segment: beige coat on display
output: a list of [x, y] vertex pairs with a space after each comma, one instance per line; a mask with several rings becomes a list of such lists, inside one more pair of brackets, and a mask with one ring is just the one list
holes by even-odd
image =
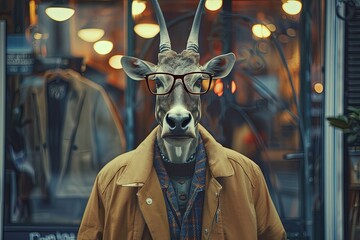
[[48, 109], [47, 102], [47, 83], [51, 81], [57, 76], [68, 83], [69, 85], [63, 123], [63, 130], [60, 137], [60, 162], [59, 177], [56, 181], [56, 189], [50, 189], [57, 197], [78, 197], [87, 198], [90, 193], [96, 175], [101, 168], [111, 159], [125, 151], [125, 142], [124, 133], [118, 116], [108, 96], [102, 87], [81, 76], [81, 75], [71, 70], [58, 70], [48, 71], [42, 78], [40, 84], [36, 84], [30, 85], [21, 90], [21, 103], [24, 107], [24, 119], [31, 123], [24, 126], [24, 134], [26, 145], [27, 160], [33, 168], [35, 174], [33, 178], [35, 185], [40, 185], [42, 192], [47, 184], [52, 180], [48, 142], [48, 137], [47, 116], [57, 109]]

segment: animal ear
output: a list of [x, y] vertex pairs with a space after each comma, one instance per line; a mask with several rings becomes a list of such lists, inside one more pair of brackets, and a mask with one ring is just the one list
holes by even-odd
[[227, 76], [231, 71], [234, 65], [235, 61], [235, 56], [232, 52], [227, 54], [220, 55], [216, 57], [215, 57], [206, 63], [203, 67], [204, 71], [206, 71], [214, 74], [214, 78], [223, 78]]
[[135, 80], [144, 80], [144, 76], [149, 73], [154, 72], [155, 72], [157, 66], [151, 63], [134, 57], [124, 56], [121, 58], [121, 62], [123, 69], [127, 75], [131, 78]]

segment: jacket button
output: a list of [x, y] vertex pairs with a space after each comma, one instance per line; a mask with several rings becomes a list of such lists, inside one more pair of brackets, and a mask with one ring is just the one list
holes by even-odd
[[147, 198], [146, 201], [147, 204], [150, 205], [152, 204], [153, 200], [151, 198]]
[[207, 236], [209, 233], [209, 231], [206, 227], [204, 230], [204, 234]]

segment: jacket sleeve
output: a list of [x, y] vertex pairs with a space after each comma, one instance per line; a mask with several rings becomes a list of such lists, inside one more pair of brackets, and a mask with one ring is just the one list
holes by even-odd
[[105, 211], [101, 194], [99, 186], [99, 181], [97, 176], [91, 193], [82, 219], [78, 233], [77, 240], [102, 240], [103, 238], [104, 219]]
[[275, 207], [272, 201], [263, 175], [259, 167], [256, 165], [255, 172], [256, 179], [255, 181], [254, 198], [256, 211], [256, 215], [258, 224], [258, 240], [286, 240], [286, 233], [277, 212]]

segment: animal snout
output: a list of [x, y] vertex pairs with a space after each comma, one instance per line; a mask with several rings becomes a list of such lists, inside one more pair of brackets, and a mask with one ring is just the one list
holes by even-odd
[[165, 118], [167, 125], [168, 123], [169, 129], [173, 132], [175, 132], [180, 134], [184, 132], [188, 129], [192, 117], [190, 113], [181, 113], [183, 114], [175, 113], [168, 113]]

